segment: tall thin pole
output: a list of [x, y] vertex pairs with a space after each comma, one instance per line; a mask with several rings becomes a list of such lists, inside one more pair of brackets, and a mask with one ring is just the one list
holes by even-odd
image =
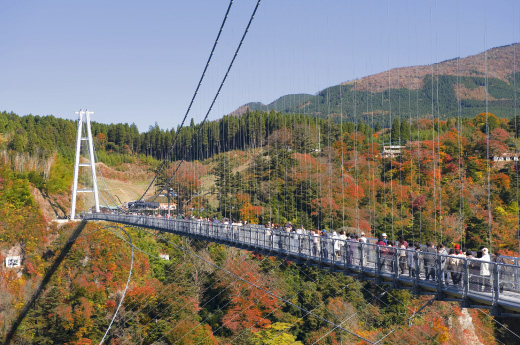
[[95, 204], [95, 210], [98, 214], [100, 212], [99, 203], [99, 195], [97, 183], [95, 163], [93, 141], [91, 129], [90, 115], [95, 113], [87, 110], [85, 111], [86, 119], [85, 117], [86, 122], [88, 142], [90, 166], [91, 168], [93, 189]]
[[75, 158], [74, 175], [73, 180], [72, 197], [71, 204], [70, 219], [73, 220], [75, 219], [75, 213], [77, 194], [78, 175], [79, 171], [80, 152], [83, 120], [84, 111], [80, 110], [80, 111], [75, 113], [79, 115], [77, 132], [76, 151]]

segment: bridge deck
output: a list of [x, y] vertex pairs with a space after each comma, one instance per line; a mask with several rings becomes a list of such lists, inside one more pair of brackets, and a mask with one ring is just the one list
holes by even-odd
[[[459, 301], [466, 307], [491, 308], [493, 315], [512, 316], [520, 316], [520, 266], [518, 262], [502, 263], [491, 262], [454, 256], [447, 256], [431, 253], [387, 247], [353, 241], [346, 241], [329, 237], [315, 237], [305, 234], [290, 233], [266, 228], [256, 225], [236, 226], [200, 221], [192, 221], [120, 214], [107, 214], [96, 213], [86, 215], [84, 219], [106, 221], [158, 230], [198, 239], [210, 241], [295, 261], [357, 276], [361, 279], [370, 279], [380, 284], [390, 284], [397, 288], [411, 289], [415, 294], [433, 294], [438, 300]], [[434, 279], [440, 277], [444, 279]]]

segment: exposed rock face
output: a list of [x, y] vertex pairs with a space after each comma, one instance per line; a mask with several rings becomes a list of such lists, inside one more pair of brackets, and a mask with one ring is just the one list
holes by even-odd
[[24, 252], [24, 251], [20, 243], [17, 243], [17, 244], [13, 246], [7, 251], [3, 251], [2, 254], [5, 256], [22, 256], [23, 258]]
[[56, 218], [57, 216], [56, 212], [51, 205], [37, 188], [31, 186], [31, 193], [33, 197], [38, 204], [46, 221], [48, 222], [51, 220]]
[[35, 201], [39, 206], [42, 213], [47, 224], [54, 219], [60, 218], [65, 219], [67, 216], [67, 212], [70, 208], [70, 196], [66, 194], [57, 194], [51, 195], [43, 193], [38, 189], [31, 185], [30, 187], [32, 195]]
[[[17, 243], [8, 250], [2, 250], [0, 253], [0, 265], [4, 266], [4, 261], [7, 257], [20, 256], [22, 265], [23, 263], [25, 258], [25, 251], [21, 243]], [[11, 268], [9, 269], [14, 269], [18, 278], [22, 276], [23, 265], [22, 266]]]
[[467, 309], [462, 307], [461, 311], [462, 315], [458, 319], [459, 325], [460, 323], [461, 330], [464, 335], [462, 339], [461, 345], [484, 345], [480, 340], [476, 333], [472, 318]]

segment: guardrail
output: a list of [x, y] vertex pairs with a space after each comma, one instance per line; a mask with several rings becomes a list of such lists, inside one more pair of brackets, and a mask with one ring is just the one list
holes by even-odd
[[435, 294], [438, 300], [461, 301], [465, 307], [491, 308], [493, 314], [507, 316], [520, 316], [520, 267], [518, 258], [504, 258], [504, 263], [446, 255], [409, 249], [403, 249], [322, 236], [315, 236], [266, 228], [256, 225], [237, 226], [219, 223], [191, 220], [173, 219], [131, 215], [94, 213], [85, 215], [84, 220], [101, 220], [154, 229], [199, 239], [216, 242], [322, 267], [358, 276], [362, 279], [372, 279], [381, 284], [391, 284], [397, 288], [410, 288], [417, 294]]

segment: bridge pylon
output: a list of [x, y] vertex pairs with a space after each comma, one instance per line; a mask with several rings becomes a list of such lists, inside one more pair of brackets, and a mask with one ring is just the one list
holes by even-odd
[[[90, 120], [90, 115], [94, 113], [87, 110], [81, 110], [75, 113], [79, 115], [77, 132], [77, 136], [75, 160], [72, 194], [70, 217], [71, 220], [75, 219], [75, 214], [77, 195], [78, 192], [89, 192], [94, 193], [95, 209], [96, 212], [100, 212], [99, 201], [99, 193], [97, 183], [96, 175], [94, 151]], [[92, 189], [78, 189], [78, 181], [79, 167], [90, 167], [92, 182]], [[88, 141], [87, 145], [89, 154], [89, 163], [80, 163], [81, 148], [83, 141]], [[86, 128], [86, 137], [83, 136], [83, 128], [84, 124]]]

